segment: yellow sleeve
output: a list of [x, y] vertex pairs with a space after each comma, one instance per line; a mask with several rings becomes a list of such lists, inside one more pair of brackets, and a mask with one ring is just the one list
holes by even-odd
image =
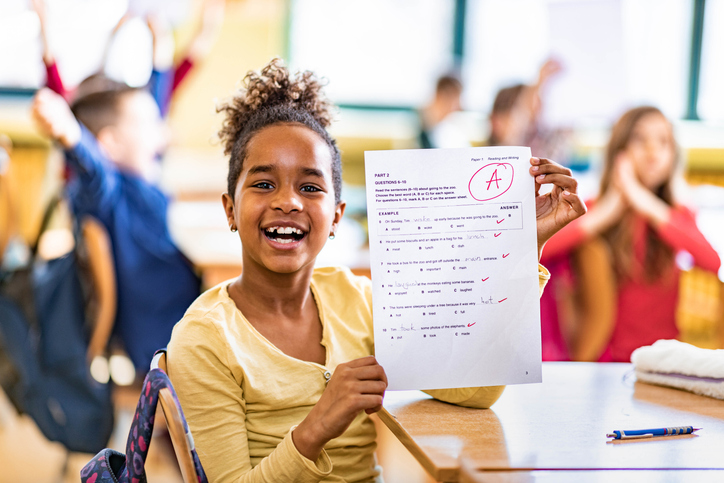
[[[503, 393], [505, 386], [487, 386], [485, 387], [479, 387], [448, 389], [430, 390], [422, 391], [428, 394], [439, 400], [466, 407], [485, 409], [490, 408], [498, 399]], [[545, 285], [550, 278], [550, 274], [546, 268], [539, 264], [539, 296], [542, 295]]]
[[246, 427], [246, 406], [240, 380], [231, 372], [229, 360], [233, 355], [218, 328], [211, 322], [193, 314], [187, 314], [182, 322], [175, 328], [168, 347], [167, 362], [168, 374], [176, 391], [193, 437], [198, 455], [209, 481], [213, 483], [240, 482], [263, 482], [298, 483], [317, 482], [332, 472], [332, 462], [324, 450], [317, 461], [313, 462], [300, 454], [294, 445], [291, 436], [292, 428], [272, 453], [253, 469], [250, 460]]

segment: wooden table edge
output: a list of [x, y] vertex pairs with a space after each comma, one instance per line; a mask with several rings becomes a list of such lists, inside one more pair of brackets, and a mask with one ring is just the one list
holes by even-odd
[[383, 408], [377, 414], [379, 418], [407, 449], [431, 476], [438, 481], [450, 482], [453, 483], [458, 481], [459, 473], [459, 465], [448, 467], [437, 467], [425, 452], [414, 440], [410, 435], [397, 421], [395, 417], [387, 409]]

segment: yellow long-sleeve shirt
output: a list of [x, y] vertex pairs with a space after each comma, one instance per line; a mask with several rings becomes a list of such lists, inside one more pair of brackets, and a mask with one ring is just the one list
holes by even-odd
[[[291, 430], [305, 418], [325, 389], [325, 372], [333, 373], [337, 364], [374, 354], [371, 283], [368, 278], [354, 276], [348, 269], [322, 268], [314, 271], [311, 287], [323, 327], [322, 345], [327, 349], [325, 365], [295, 359], [283, 353], [258, 332], [240, 312], [228, 294], [228, 281], [207, 291], [195, 301], [175, 328], [168, 349], [168, 372], [179, 398], [192, 433], [198, 454], [210, 482], [354, 482], [375, 481], [379, 474], [374, 455], [376, 433], [372, 422], [364, 412], [360, 413], [343, 435], [330, 441], [314, 463], [301, 455], [292, 442]], [[427, 391], [436, 398], [460, 405], [485, 408], [493, 404], [503, 391], [504, 386]], [[550, 275], [541, 266], [539, 273], [541, 291]]]

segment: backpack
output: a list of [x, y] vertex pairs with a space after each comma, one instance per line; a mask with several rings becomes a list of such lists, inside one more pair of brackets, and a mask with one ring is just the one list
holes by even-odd
[[[107, 444], [113, 429], [114, 419], [110, 384], [98, 382], [92, 378], [86, 359], [88, 340], [87, 332], [86, 301], [81, 283], [77, 248], [67, 255], [47, 261], [37, 258], [37, 243], [30, 249], [30, 260], [26, 266], [12, 271], [0, 271], [0, 380], [0, 384], [17, 410], [31, 417], [48, 440], [59, 442], [71, 451], [94, 453]], [[59, 202], [59, 197], [51, 202], [44, 215], [40, 233], [45, 231], [52, 213]], [[76, 248], [80, 239], [76, 229]]]

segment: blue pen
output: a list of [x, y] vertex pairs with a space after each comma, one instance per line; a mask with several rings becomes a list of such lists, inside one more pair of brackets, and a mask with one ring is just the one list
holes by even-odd
[[677, 427], [661, 428], [638, 430], [616, 430], [606, 436], [609, 438], [620, 439], [622, 440], [629, 439], [639, 439], [656, 437], [661, 436], [669, 436], [690, 434], [701, 429], [702, 428], [694, 428], [691, 426], [685, 426], [683, 427]]

